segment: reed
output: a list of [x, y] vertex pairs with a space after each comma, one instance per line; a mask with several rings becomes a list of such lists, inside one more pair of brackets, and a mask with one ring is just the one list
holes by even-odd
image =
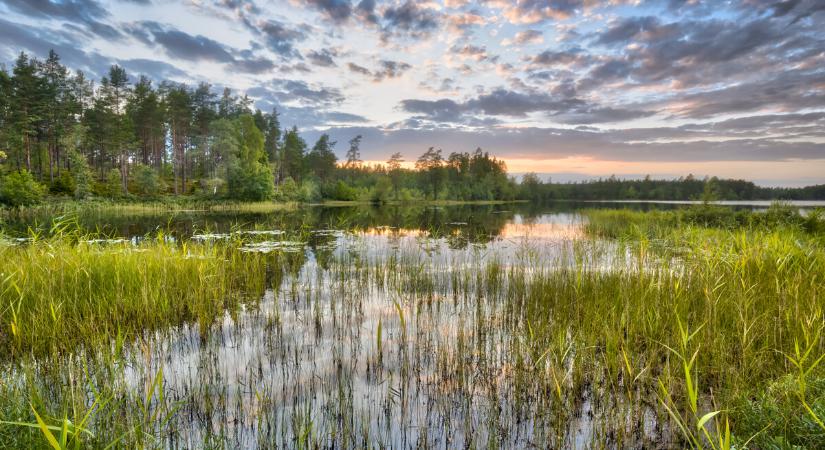
[[[160, 235], [132, 243], [91, 243], [67, 230], [2, 250], [4, 322], [12, 332], [1, 345], [13, 356], [3, 368], [0, 393], [0, 446], [29, 448], [52, 442], [39, 425], [38, 415], [56, 440], [102, 448], [114, 441], [125, 447], [456, 447], [572, 447], [600, 443], [608, 447], [755, 448], [791, 447], [820, 448], [825, 444], [825, 316], [825, 255], [819, 234], [802, 226], [758, 222], [731, 228], [687, 222], [670, 213], [587, 212], [588, 237], [561, 247], [525, 239], [497, 250], [479, 247], [450, 250], [447, 240], [421, 236], [386, 244], [369, 234], [344, 235], [336, 251], [309, 258], [308, 253], [276, 245], [271, 253], [239, 252], [240, 241], [177, 242]], [[298, 229], [287, 239], [308, 240], [312, 233]], [[78, 426], [59, 436], [67, 419]], [[81, 420], [91, 404], [95, 412]]]

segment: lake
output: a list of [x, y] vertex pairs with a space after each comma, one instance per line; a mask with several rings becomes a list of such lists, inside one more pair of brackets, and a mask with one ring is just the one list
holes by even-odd
[[[610, 370], [624, 370], [585, 354], [611, 344], [577, 338], [576, 324], [551, 316], [541, 320], [518, 302], [528, 301], [533, 285], [562, 274], [591, 273], [596, 277], [639, 272], [681, 277], [685, 268], [677, 259], [643, 256], [612, 241], [586, 237], [581, 208], [612, 208], [616, 205], [588, 203], [542, 206], [514, 203], [497, 205], [348, 207], [303, 206], [270, 213], [208, 213], [195, 211], [159, 214], [122, 215], [90, 214], [73, 217], [83, 230], [105, 234], [83, 243], [99, 251], [141, 251], [144, 242], [157, 239], [200, 246], [230, 246], [243, 258], [259, 258], [266, 283], [244, 294], [251, 298], [205, 325], [194, 321], [146, 332], [123, 341], [112, 335], [112, 346], [80, 347], [70, 354], [58, 354], [4, 369], [5, 388], [17, 392], [32, 382], [43, 396], [58, 404], [75, 382], [85, 386], [87, 395], [104, 385], [112, 386], [115, 398], [145, 398], [143, 405], [155, 417], [144, 425], [151, 446], [171, 448], [211, 447], [252, 448], [290, 447], [465, 448], [587, 447], [600, 441], [611, 447], [670, 447], [675, 432], [649, 387], [630, 387], [625, 375], [614, 382]], [[628, 208], [638, 210], [681, 208], [681, 204], [629, 203]], [[6, 231], [23, 237], [30, 223], [7, 221]], [[35, 227], [48, 234], [50, 220], [44, 217]], [[574, 298], [579, 295], [575, 282], [566, 287]], [[124, 400], [117, 414], [125, 414], [131, 401]], [[747, 204], [736, 208], [762, 208], [763, 204]]]

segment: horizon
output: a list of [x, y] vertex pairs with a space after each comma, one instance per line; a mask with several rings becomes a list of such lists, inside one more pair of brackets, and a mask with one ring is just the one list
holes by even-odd
[[[276, 107], [286, 128], [296, 125], [309, 143], [325, 132], [340, 143], [363, 134], [362, 155], [364, 160], [381, 161], [400, 151], [409, 162], [431, 146], [462, 153], [480, 147], [506, 162], [511, 175], [533, 172], [560, 182], [609, 177], [670, 179], [688, 175], [746, 179], [762, 186], [797, 187], [825, 183], [825, 4], [811, 0], [746, 0], [727, 2], [660, 0], [525, 0], [520, 2], [447, 0], [438, 2], [321, 0], [244, 2], [229, 0], [159, 2], [150, 0], [86, 0], [48, 1], [0, 0], [0, 60], [9, 70], [20, 51], [42, 60], [53, 48], [71, 70], [80, 69], [98, 81], [112, 63], [122, 65], [134, 81], [139, 75], [193, 85], [203, 81], [250, 95], [255, 107], [267, 112]], [[340, 144], [335, 150], [340, 158], [345, 150]]]

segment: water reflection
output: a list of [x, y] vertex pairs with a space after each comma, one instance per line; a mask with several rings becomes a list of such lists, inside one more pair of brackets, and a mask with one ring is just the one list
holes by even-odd
[[[164, 228], [174, 239], [233, 245], [266, 260], [268, 282], [241, 311], [227, 311], [222, 320], [203, 330], [195, 323], [153, 332], [123, 346], [123, 365], [111, 370], [105, 349], [68, 357], [75, 361], [60, 361], [59, 367], [102, 367], [103, 374], [92, 371], [70, 375], [84, 378], [82, 385], [116, 384], [126, 392], [144, 392], [162, 372], [164, 396], [178, 406], [162, 447], [297, 448], [472, 448], [476, 447], [535, 448], [584, 447], [604, 440], [627, 421], [641, 405], [622, 405], [618, 397], [595, 386], [581, 393], [553, 394], [547, 359], [538, 358], [525, 346], [524, 333], [531, 321], [507, 297], [524, 288], [533, 271], [555, 270], [589, 258], [592, 268], [615, 266], [613, 250], [593, 250], [581, 241], [581, 217], [572, 209], [560, 210], [517, 205], [499, 206], [388, 208], [312, 208], [261, 215], [230, 216], [194, 213], [165, 216], [113, 218], [108, 222], [79, 219], [87, 229], [107, 228], [114, 239], [139, 239]], [[627, 438], [632, 446], [643, 447], [662, 441], [661, 430], [651, 426]], [[573, 372], [568, 362], [560, 361], [559, 370]], [[53, 392], [56, 399], [62, 396], [59, 385]]]

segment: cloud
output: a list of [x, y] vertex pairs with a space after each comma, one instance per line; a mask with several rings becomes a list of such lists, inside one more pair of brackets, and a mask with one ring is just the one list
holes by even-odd
[[488, 0], [485, 2], [492, 6], [501, 9], [504, 15], [510, 22], [518, 24], [537, 24], [551, 19], [556, 20], [561, 20], [569, 18], [578, 10], [584, 6], [584, 0], [519, 0], [515, 1], [505, 0]]
[[133, 35], [145, 43], [160, 46], [169, 56], [191, 61], [210, 61], [222, 63], [229, 63], [234, 62], [234, 58], [227, 47], [219, 42], [201, 35], [194, 36], [176, 29], [154, 22], [138, 22], [132, 30]]
[[373, 78], [373, 81], [378, 82], [388, 79], [398, 78], [413, 67], [410, 64], [403, 62], [391, 60], [380, 60], [378, 69], [372, 70], [351, 62], [346, 65], [351, 72]]
[[73, 40], [73, 36], [62, 32], [45, 29], [36, 29], [0, 19], [0, 40], [3, 44], [0, 48], [0, 55], [4, 56], [6, 61], [13, 61], [21, 51], [28, 51], [34, 57], [46, 58], [50, 50], [55, 50], [61, 58], [62, 63], [74, 69], [84, 70], [96, 75], [105, 73], [112, 60], [94, 52], [86, 52]]
[[[479, 146], [502, 158], [545, 159], [583, 157], [612, 161], [643, 162], [766, 161], [825, 160], [825, 144], [812, 142], [785, 142], [766, 139], [744, 139], [647, 142], [643, 143], [626, 141], [623, 137], [624, 132], [611, 130], [595, 131], [586, 129], [485, 127], [477, 129], [435, 128], [422, 129], [406, 128], [391, 129], [374, 127], [342, 127], [323, 130], [334, 139], [341, 141], [358, 134], [363, 135], [362, 154], [365, 159], [382, 160], [397, 151], [409, 157], [421, 154], [430, 146], [442, 147], [446, 152], [471, 150]], [[309, 138], [317, 138], [314, 133], [308, 133]]]
[[[281, 124], [285, 127], [290, 127], [295, 126], [300, 127], [303, 136], [313, 136], [312, 141], [317, 139], [312, 130], [321, 129], [332, 126], [350, 125], [367, 123], [370, 121], [363, 116], [356, 114], [333, 110], [322, 110], [315, 107], [303, 106], [294, 106], [281, 104], [275, 99], [267, 97], [268, 98], [259, 98], [255, 103], [255, 107], [259, 109], [269, 111], [274, 108], [278, 111]], [[249, 96], [257, 97], [250, 93]]]
[[480, 12], [473, 10], [474, 11], [461, 12], [449, 14], [445, 16], [449, 31], [456, 35], [467, 37], [472, 29], [489, 23], [489, 19], [484, 16]]
[[261, 20], [254, 23], [249, 22], [247, 26], [260, 36], [264, 38], [267, 48], [283, 57], [290, 58], [300, 58], [300, 53], [296, 50], [294, 46], [296, 42], [300, 42], [306, 40], [307, 34], [303, 29], [290, 26], [282, 22], [272, 19], [267, 20]]
[[325, 67], [333, 67], [337, 66], [333, 58], [337, 56], [337, 52], [329, 49], [323, 49], [319, 51], [310, 51], [306, 56], [309, 61], [318, 66]]
[[194, 62], [212, 62], [225, 64], [233, 70], [253, 74], [261, 74], [275, 70], [275, 63], [267, 57], [256, 55], [250, 50], [240, 51], [207, 37], [200, 35], [191, 35], [169, 26], [154, 22], [148, 21], [132, 24], [127, 28], [136, 39], [150, 46], [162, 48], [167, 55], [177, 59]]
[[723, 114], [770, 110], [777, 111], [797, 111], [809, 108], [825, 109], [825, 70], [789, 70], [773, 78], [765, 79], [684, 95], [669, 102], [665, 101], [661, 104], [676, 116], [692, 118], [705, 118]]
[[543, 33], [538, 30], [529, 29], [523, 31], [517, 32], [512, 39], [505, 39], [500, 43], [504, 46], [518, 45], [533, 44], [540, 44], [544, 42]]
[[437, 28], [440, 19], [434, 10], [426, 7], [420, 8], [413, 0], [409, 0], [398, 6], [391, 6], [384, 9], [383, 16], [384, 22], [382, 39], [387, 40], [393, 36], [409, 36], [415, 38], [419, 38], [426, 37]]
[[260, 74], [269, 72], [275, 69], [275, 63], [270, 59], [262, 57], [247, 57], [249, 58], [235, 59], [231, 66], [235, 69], [245, 73], [256, 74]]
[[111, 26], [100, 21], [110, 16], [108, 10], [95, 0], [63, 0], [59, 1], [45, 0], [4, 0], [3, 4], [11, 10], [20, 14], [34, 18], [66, 21], [70, 23], [75, 23], [84, 25], [93, 33], [108, 39], [118, 39], [122, 37], [121, 33]]
[[480, 61], [487, 60], [488, 58], [486, 47], [482, 46], [478, 46], [467, 44], [462, 46], [458, 45], [455, 45], [450, 48], [450, 52], [463, 58], [468, 58], [472, 59], [476, 61]]
[[275, 79], [261, 85], [248, 89], [247, 93], [251, 96], [272, 104], [290, 104], [296, 106], [303, 106], [319, 108], [333, 106], [342, 103], [345, 98], [339, 89], [309, 84], [301, 80]]
[[[822, 46], [821, 39], [803, 40], [785, 30], [785, 26], [775, 20], [760, 18], [754, 20], [737, 22], [712, 19], [697, 21], [692, 20], [664, 23], [654, 17], [633, 17], [620, 20], [595, 37], [594, 43], [618, 51], [618, 55], [607, 57], [590, 75], [583, 87], [594, 88], [603, 84], [625, 78], [635, 84], [675, 83], [675, 87], [682, 89], [713, 84], [766, 71], [773, 64], [777, 70], [783, 69], [786, 61], [777, 61], [777, 57], [791, 56], [810, 47]], [[793, 39], [796, 43], [791, 49], [783, 49], [781, 44], [788, 39]]]
[[171, 79], [184, 79], [188, 78], [188, 73], [168, 63], [160, 61], [148, 59], [137, 58], [133, 59], [118, 60], [117, 63], [125, 69], [129, 74], [136, 75], [145, 75], [151, 79], [159, 81]]
[[348, 69], [352, 72], [357, 73], [363, 75], [371, 76], [372, 74], [370, 70], [364, 67], [354, 63], [350, 62], [347, 65]]
[[527, 60], [534, 66], [540, 66], [544, 67], [551, 66], [568, 66], [572, 65], [579, 66], [583, 66], [591, 61], [590, 55], [579, 49], [574, 49], [570, 50], [546, 50]]
[[478, 120], [478, 115], [519, 118], [523, 118], [533, 113], [539, 113], [560, 123], [585, 124], [620, 122], [654, 115], [655, 112], [648, 110], [604, 106], [580, 99], [562, 89], [560, 93], [548, 94], [540, 92], [519, 92], [500, 88], [460, 102], [449, 99], [431, 100], [405, 99], [400, 104], [400, 108], [408, 113], [419, 114], [416, 118], [439, 122], [468, 124], [468, 120]]
[[343, 22], [349, 19], [353, 11], [352, 6], [349, 0], [305, 0], [307, 4], [322, 12], [323, 15], [328, 19], [334, 22]]

